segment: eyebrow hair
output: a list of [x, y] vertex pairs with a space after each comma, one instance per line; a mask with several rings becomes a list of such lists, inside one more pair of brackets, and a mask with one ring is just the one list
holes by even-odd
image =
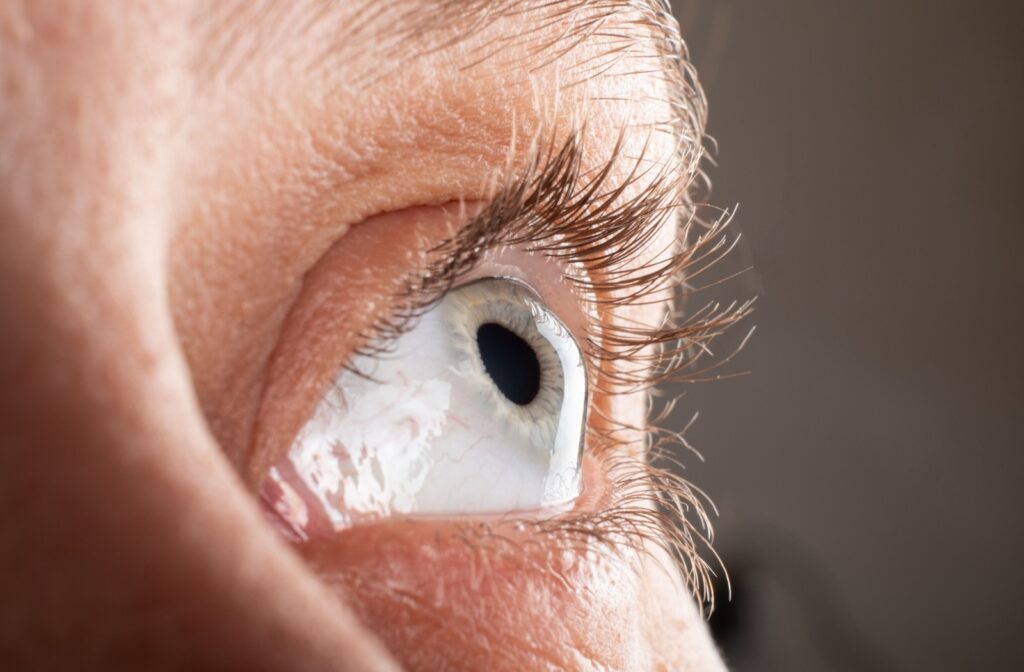
[[[677, 167], [686, 180], [706, 189], [707, 180], [700, 169], [707, 112], [706, 101], [668, 0], [394, 0], [390, 2], [367, 1], [356, 6], [330, 1], [249, 3], [242, 1], [218, 3], [193, 19], [191, 29], [202, 46], [195, 50], [195, 67], [208, 73], [213, 82], [238, 75], [256, 55], [282, 49], [293, 40], [316, 45], [292, 65], [300, 70], [347, 69], [354, 78], [370, 85], [418, 56], [461, 45], [496, 23], [509, 18], [510, 30], [486, 43], [469, 48], [469, 62], [458, 67], [465, 71], [523, 45], [527, 56], [508, 65], [529, 70], [551, 63], [583, 43], [600, 43], [601, 51], [574, 65], [581, 80], [591, 79], [626, 61], [635, 73], [661, 81], [669, 114], [656, 125], [676, 138]], [[364, 40], [370, 41], [373, 52], [387, 56], [385, 60], [371, 59], [373, 67], [353, 66], [348, 57], [366, 51]], [[237, 30], [237, 25], [254, 24], [253, 31]]]
[[[581, 44], [600, 40], [604, 50], [575, 65], [580, 80], [593, 79], [624, 60], [632, 65], [629, 75], [640, 74], [662, 81], [670, 114], [659, 125], [677, 138], [677, 167], [688, 182], [695, 182], [707, 189], [707, 180], [701, 168], [708, 105], [668, 0], [398, 0], [392, 3], [371, 3], [349, 27], [351, 36], [368, 30], [397, 63], [465, 43], [481, 32], [504, 19], [514, 19], [518, 29], [472, 49], [469, 64], [462, 66], [465, 71], [500, 56], [514, 47], [526, 47], [527, 56], [510, 65], [532, 69], [559, 59]], [[376, 29], [382, 21], [388, 24], [384, 36]], [[379, 72], [372, 77], [387, 76]]]

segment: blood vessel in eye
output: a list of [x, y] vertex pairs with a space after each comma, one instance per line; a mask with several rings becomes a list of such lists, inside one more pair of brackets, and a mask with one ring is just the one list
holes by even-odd
[[509, 329], [499, 324], [491, 322], [480, 325], [476, 336], [480, 355], [486, 371], [501, 392], [511, 401], [519, 405], [527, 405], [536, 397], [540, 387], [541, 371], [540, 363], [534, 350], [525, 340]]

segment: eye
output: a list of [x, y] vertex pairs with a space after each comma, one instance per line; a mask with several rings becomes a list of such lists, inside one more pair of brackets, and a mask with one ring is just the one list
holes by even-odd
[[[271, 469], [265, 494], [279, 514], [297, 529], [336, 528], [393, 515], [490, 514], [545, 509], [572, 502], [581, 490], [579, 474], [587, 398], [586, 374], [581, 350], [567, 327], [526, 283], [506, 278], [486, 278], [452, 289], [382, 352], [357, 355], [337, 376], [284, 458]], [[317, 502], [323, 511], [312, 511], [303, 502]]]

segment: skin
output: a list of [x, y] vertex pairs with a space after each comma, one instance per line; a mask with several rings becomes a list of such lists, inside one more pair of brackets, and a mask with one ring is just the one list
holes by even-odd
[[[471, 32], [453, 24], [416, 38], [388, 41], [403, 25], [394, 16], [366, 14], [360, 3], [210, 6], [186, 3], [128, 3], [6, 2], [0, 12], [0, 558], [0, 657], [13, 669], [399, 669], [722, 669], [706, 629], [678, 575], [642, 554], [611, 557], [582, 550], [554, 574], [537, 570], [531, 555], [501, 556], [490, 551], [476, 583], [466, 581], [480, 556], [453, 538], [453, 523], [384, 521], [295, 550], [267, 524], [255, 498], [267, 466], [280, 457], [365, 326], [389, 309], [395, 278], [426, 263], [426, 249], [464, 222], [458, 203], [485, 201], [503, 172], [515, 169], [532, 137], [556, 137], [586, 119], [587, 163], [606, 158], [623, 130], [671, 115], [659, 77], [632, 72], [599, 36], [577, 43], [571, 37], [572, 15], [540, 27], [530, 15], [508, 15]], [[625, 148], [656, 163], [673, 160], [672, 139], [632, 132]], [[608, 413], [642, 425], [643, 397], [632, 395], [602, 401]], [[584, 66], [605, 59], [608, 67], [579, 86], [565, 86]], [[532, 35], [481, 61], [481, 50], [510, 34]], [[427, 29], [433, 8], [426, 0], [406, 3]], [[589, 474], [599, 495], [609, 476], [594, 465]], [[656, 322], [660, 309], [636, 308], [631, 318]], [[558, 549], [542, 543], [535, 553], [546, 557]]]

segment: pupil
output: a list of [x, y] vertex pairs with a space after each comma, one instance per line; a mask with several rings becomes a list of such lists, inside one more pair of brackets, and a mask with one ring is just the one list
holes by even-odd
[[527, 405], [535, 398], [539, 390], [541, 372], [540, 363], [534, 350], [524, 339], [502, 325], [494, 323], [485, 323], [478, 328], [477, 341], [482, 361], [487, 372], [501, 392], [511, 401], [519, 405]]

